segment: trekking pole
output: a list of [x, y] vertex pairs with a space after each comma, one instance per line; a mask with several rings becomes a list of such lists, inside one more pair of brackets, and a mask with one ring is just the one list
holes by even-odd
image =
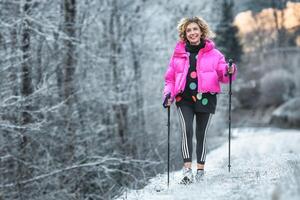
[[[228, 120], [229, 126], [228, 124], [229, 133], [228, 137], [229, 143], [229, 152], [228, 150], [229, 156], [228, 169], [230, 173], [230, 168], [231, 166], [230, 161], [230, 157], [231, 151], [230, 153], [231, 147], [231, 142], [230, 144], [231, 140], [231, 101], [232, 89], [231, 91], [232, 87], [232, 75], [233, 74], [229, 73], [229, 111]], [[229, 59], [229, 68], [231, 68], [233, 63], [233, 60], [231, 59]]]
[[168, 174], [167, 179], [168, 189], [169, 187], [169, 180], [170, 164], [170, 106], [168, 106], [168, 120], [167, 124], [168, 128], [168, 163], [167, 161], [168, 165]]

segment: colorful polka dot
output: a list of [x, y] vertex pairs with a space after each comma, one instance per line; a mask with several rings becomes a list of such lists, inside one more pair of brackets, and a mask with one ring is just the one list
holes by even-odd
[[196, 101], [196, 97], [194, 96], [192, 96], [192, 99], [195, 103]]
[[196, 71], [192, 71], [190, 74], [190, 77], [194, 79], [198, 76], [197, 75]]
[[175, 100], [176, 98], [176, 102], [178, 102], [182, 100], [182, 97], [180, 96], [176, 96]]
[[193, 82], [189, 84], [189, 86], [191, 90], [195, 90], [197, 86], [196, 83]]
[[207, 98], [203, 98], [201, 102], [202, 102], [202, 105], [207, 105], [208, 103], [208, 99]]
[[202, 96], [202, 94], [200, 93], [197, 94], [197, 99], [200, 100], [201, 100]]

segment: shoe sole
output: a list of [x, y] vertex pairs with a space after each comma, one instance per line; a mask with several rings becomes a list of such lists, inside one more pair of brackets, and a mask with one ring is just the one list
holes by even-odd
[[184, 177], [180, 182], [179, 184], [186, 185], [192, 184], [193, 182], [193, 181], [186, 177]]

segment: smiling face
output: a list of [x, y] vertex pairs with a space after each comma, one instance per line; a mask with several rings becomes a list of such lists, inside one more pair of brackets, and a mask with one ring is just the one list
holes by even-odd
[[198, 45], [200, 42], [201, 35], [202, 33], [198, 24], [193, 22], [187, 25], [185, 33], [186, 33], [186, 38], [190, 43], [190, 44], [194, 45]]

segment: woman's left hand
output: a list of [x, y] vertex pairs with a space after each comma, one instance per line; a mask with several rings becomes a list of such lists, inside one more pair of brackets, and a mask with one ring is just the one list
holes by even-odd
[[236, 67], [234, 63], [231, 67], [228, 67], [228, 72], [227, 70], [228, 74], [233, 74], [235, 71], [235, 67]]

